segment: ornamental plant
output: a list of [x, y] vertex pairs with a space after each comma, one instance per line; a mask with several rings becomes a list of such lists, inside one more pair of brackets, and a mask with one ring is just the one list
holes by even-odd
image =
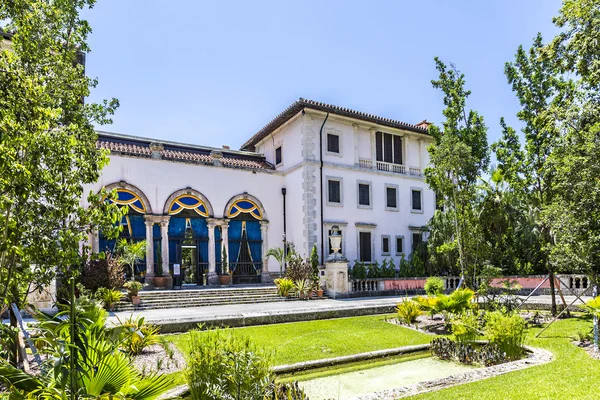
[[287, 278], [279, 278], [274, 280], [274, 284], [275, 283], [277, 287], [277, 291], [278, 295], [285, 297], [287, 297], [289, 294], [294, 288], [294, 283], [291, 279]]
[[443, 293], [445, 288], [445, 285], [444, 280], [438, 277], [428, 277], [424, 286], [425, 291], [428, 296], [435, 296]]
[[396, 310], [400, 321], [409, 325], [415, 322], [419, 316], [423, 314], [423, 312], [420, 307], [419, 304], [414, 301], [409, 299], [406, 299], [396, 305]]
[[489, 340], [490, 344], [496, 345], [499, 349], [505, 353], [507, 358], [511, 360], [515, 360], [521, 357], [524, 351], [523, 346], [526, 330], [526, 324], [524, 319], [517, 313], [511, 313], [507, 315], [498, 311], [486, 313], [485, 337]]

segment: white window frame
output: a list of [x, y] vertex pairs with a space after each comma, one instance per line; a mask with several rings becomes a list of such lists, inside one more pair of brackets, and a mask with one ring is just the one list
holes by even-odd
[[[371, 181], [357, 180], [356, 188], [357, 198], [357, 207], [360, 209], [372, 209], [373, 207], [373, 186]], [[360, 194], [359, 185], [368, 185], [369, 189], [369, 205], [361, 205], [359, 202], [360, 198]]]
[[[381, 255], [384, 256], [390, 256], [391, 254], [391, 247], [392, 245], [391, 240], [391, 236], [389, 235], [381, 235]], [[384, 250], [384, 240], [387, 239], [388, 241], [388, 250], [386, 253]]]
[[[396, 256], [400, 256], [405, 255], [404, 249], [405, 243], [405, 236], [403, 235], [396, 235], [395, 238], [395, 244], [394, 242], [395, 250], [395, 254]], [[397, 241], [398, 239], [402, 239], [402, 248], [399, 250], [397, 246]]]
[[[384, 194], [385, 210], [388, 211], [393, 211], [398, 212], [399, 210], [399, 185], [393, 184], [385, 184], [384, 187]], [[396, 207], [388, 207], [387, 200], [387, 190], [388, 188], [392, 188], [396, 190]]]
[[[332, 176], [326, 176], [325, 182], [326, 186], [326, 192], [327, 204], [328, 206], [337, 207], [343, 207], [344, 200], [343, 191], [343, 179], [342, 177]], [[329, 188], [329, 181], [337, 181], [339, 182], [340, 190], [340, 201], [339, 203], [335, 202], [331, 202], [329, 198], [330, 197]]]
[[[424, 212], [424, 202], [423, 189], [419, 187], [411, 187], [410, 190], [411, 213], [418, 213], [423, 214]], [[413, 191], [417, 191], [420, 193], [421, 205], [421, 209], [416, 209], [414, 208], [413, 199]]]
[[[326, 128], [324, 134], [323, 140], [324, 140], [323, 146], [325, 150], [325, 154], [328, 156], [343, 157], [343, 136], [341, 131], [337, 129], [333, 128]], [[339, 153], [329, 151], [328, 146], [328, 139], [327, 135], [333, 135], [338, 137]]]

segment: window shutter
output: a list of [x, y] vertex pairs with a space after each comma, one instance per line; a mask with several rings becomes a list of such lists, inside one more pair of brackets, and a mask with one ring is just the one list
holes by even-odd
[[339, 136], [337, 135], [331, 134], [327, 134], [327, 150], [328, 152], [339, 153]]
[[360, 261], [369, 262], [372, 260], [371, 255], [371, 236], [370, 232], [359, 232], [360, 250]]
[[413, 190], [412, 193], [412, 209], [415, 210], [422, 210], [421, 197], [421, 192], [418, 190]]
[[370, 186], [366, 184], [359, 184], [359, 205], [363, 205], [368, 206], [370, 205]]
[[340, 183], [339, 181], [330, 180], [328, 183], [329, 198], [329, 202], [337, 203], [341, 203], [340, 188]]
[[402, 156], [402, 139], [400, 136], [394, 135], [393, 145], [394, 147], [394, 163], [397, 164], [401, 164], [403, 163]]
[[393, 136], [390, 134], [385, 133], [387, 134], [384, 134], [384, 161], [386, 162], [393, 163]]
[[402, 253], [403, 251], [403, 239], [399, 237], [397, 238], [396, 239], [396, 253]]
[[382, 240], [382, 252], [385, 253], [389, 253], [389, 238], [385, 237]]
[[394, 188], [388, 187], [387, 189], [386, 187], [387, 197], [387, 207], [390, 208], [397, 208], [396, 189]]
[[376, 132], [376, 160], [379, 161], [383, 161], [383, 145], [382, 132]]

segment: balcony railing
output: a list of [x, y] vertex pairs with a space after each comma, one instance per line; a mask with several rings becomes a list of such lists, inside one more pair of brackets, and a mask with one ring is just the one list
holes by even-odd
[[[421, 168], [415, 167], [409, 167], [405, 165], [385, 162], [381, 161], [376, 161], [375, 166], [375, 170], [381, 171], [414, 176], [423, 176]], [[373, 161], [370, 159], [366, 159], [360, 158], [358, 164], [359, 168], [374, 169]]]

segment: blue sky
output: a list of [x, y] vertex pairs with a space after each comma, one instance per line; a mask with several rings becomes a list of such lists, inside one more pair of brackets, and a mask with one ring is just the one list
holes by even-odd
[[504, 62], [512, 60], [519, 44], [529, 45], [539, 30], [548, 41], [557, 31], [551, 20], [560, 7], [560, 0], [350, 1], [274, 1], [214, 2], [179, 0], [168, 2], [152, 0], [99, 0], [95, 8], [84, 14], [93, 27], [90, 43], [92, 50], [87, 59], [87, 73], [101, 81], [90, 97], [93, 102], [116, 96], [121, 103], [112, 125], [101, 129], [122, 133], [213, 146], [229, 145], [235, 149], [297, 98], [303, 97], [413, 123], [426, 119], [439, 124], [442, 120], [442, 94], [431, 86], [431, 79], [436, 78], [433, 57], [438, 56], [446, 63], [453, 62], [466, 76], [467, 86], [473, 93], [467, 105], [483, 114], [489, 129], [490, 143], [500, 136], [499, 119], [503, 116], [515, 127], [519, 126], [515, 116], [519, 106], [503, 74]]

